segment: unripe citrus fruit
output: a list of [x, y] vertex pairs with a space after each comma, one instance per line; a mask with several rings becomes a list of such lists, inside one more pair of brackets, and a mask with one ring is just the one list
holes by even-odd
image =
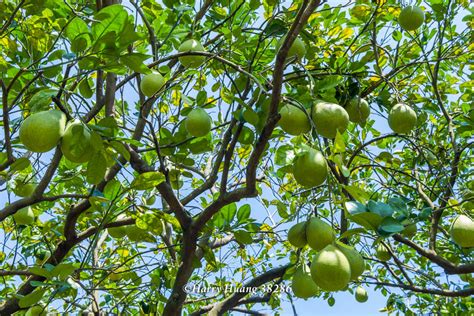
[[281, 108], [280, 113], [281, 117], [278, 123], [283, 130], [287, 133], [291, 135], [299, 135], [308, 132], [311, 128], [311, 126], [307, 116], [301, 109], [293, 105], [287, 104]]
[[401, 12], [399, 16], [398, 21], [401, 27], [406, 30], [409, 31], [414, 30], [418, 28], [423, 24], [425, 16], [423, 11], [420, 7], [414, 6], [406, 6]]
[[49, 110], [47, 111], [38, 112], [31, 115], [23, 121], [19, 132], [20, 140], [27, 149], [33, 152], [38, 152], [40, 153], [49, 151], [57, 145], [64, 132], [66, 121], [66, 117], [63, 112], [56, 110]]
[[349, 262], [344, 254], [339, 249], [332, 245], [329, 245], [315, 255], [311, 265], [311, 275], [317, 286], [326, 291], [338, 291], [344, 289], [350, 281], [351, 271]]
[[410, 132], [415, 126], [417, 121], [417, 116], [414, 110], [410, 107], [404, 104], [399, 103], [394, 106], [389, 112], [388, 121], [390, 127], [394, 132], [402, 134], [406, 134]]
[[[179, 61], [184, 67], [191, 68], [196, 68], [203, 64], [207, 57], [203, 56], [193, 55], [183, 56], [179, 57]], [[204, 52], [205, 50], [201, 43], [194, 39], [184, 41], [179, 47], [178, 50], [180, 52]]]
[[[298, 37], [297, 37], [292, 44], [288, 52], [287, 58], [289, 59], [295, 57], [299, 60], [303, 59], [306, 53], [306, 49], [304, 41], [303, 41]], [[283, 37], [278, 41], [277, 46], [278, 51], [282, 45], [285, 39], [285, 37]]]
[[343, 133], [346, 129], [348, 125], [349, 121], [349, 116], [347, 112], [344, 108], [337, 104], [321, 101], [319, 101], [313, 105], [312, 112], [312, 118], [314, 122], [317, 133], [322, 136], [328, 138], [335, 138], [336, 132]]
[[298, 248], [301, 248], [305, 246], [307, 242], [306, 239], [306, 222], [302, 222], [296, 224], [289, 229], [287, 238], [290, 243], [294, 246]]
[[196, 137], [200, 137], [205, 135], [209, 133], [211, 129], [211, 122], [212, 124], [211, 118], [206, 112], [206, 111], [201, 108], [196, 108], [191, 111], [188, 115], [185, 122], [185, 127], [189, 134]]
[[365, 262], [361, 254], [356, 250], [354, 248], [339, 242], [337, 244], [338, 248], [342, 251], [348, 260], [350, 264], [351, 270], [351, 280], [355, 280], [364, 272], [365, 268]]
[[312, 148], [311, 148], [300, 156], [296, 157], [294, 164], [293, 173], [295, 180], [301, 185], [307, 187], [312, 187], [317, 186], [323, 183], [327, 177], [328, 172], [327, 169], [327, 164], [325, 159], [322, 153]]
[[461, 247], [468, 248], [474, 247], [474, 221], [467, 216], [463, 215], [459, 215], [453, 222], [450, 229], [450, 234], [454, 242]]
[[152, 72], [154, 73], [147, 74], [143, 77], [140, 83], [140, 89], [145, 96], [150, 97], [157, 93], [164, 85], [165, 81], [163, 77], [160, 73], [156, 72]]
[[294, 294], [297, 297], [306, 299], [310, 297], [314, 296], [318, 293], [318, 289], [311, 276], [310, 270], [306, 263], [302, 263], [304, 264], [298, 268], [294, 274], [292, 278], [292, 282], [291, 286]]
[[359, 286], [358, 286], [356, 290], [355, 295], [356, 301], [360, 302], [361, 303], [366, 302], [368, 300], [368, 296], [367, 292], [363, 287]]
[[361, 123], [365, 122], [370, 114], [370, 108], [368, 103], [365, 99], [357, 97], [351, 99], [347, 105], [345, 109], [347, 112], [349, 116], [349, 120], [352, 122], [357, 123]]
[[306, 240], [308, 245], [313, 249], [318, 251], [324, 248], [330, 244], [334, 241], [335, 235], [333, 230], [331, 226], [322, 220], [316, 217], [314, 217], [307, 221], [306, 228]]
[[61, 141], [61, 150], [64, 156], [69, 160], [76, 163], [82, 163], [86, 162], [90, 160], [94, 152], [91, 137], [91, 133], [88, 127], [79, 121], [75, 121], [68, 124], [66, 128], [65, 132]]
[[380, 243], [377, 247], [376, 250], [376, 257], [381, 261], [385, 262], [391, 259], [391, 255], [389, 251], [384, 245]]
[[19, 210], [14, 214], [13, 215], [13, 220], [14, 218], [16, 224], [19, 225], [28, 225], [33, 223], [34, 221], [34, 214], [32, 208], [29, 206], [23, 208]]

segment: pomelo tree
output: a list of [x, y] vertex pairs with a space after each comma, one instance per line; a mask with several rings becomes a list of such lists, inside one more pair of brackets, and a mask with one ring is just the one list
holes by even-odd
[[[399, 1], [248, 0], [185, 1], [130, 0], [64, 1], [0, 0], [0, 86], [1, 92], [0, 179], [0, 315], [52, 312], [180, 315], [221, 314], [265, 308], [278, 312], [291, 303], [297, 311], [299, 297], [336, 305], [336, 290], [353, 294], [358, 302], [369, 300], [371, 291], [387, 297], [383, 312], [464, 314], [474, 308], [471, 298], [474, 293], [472, 248], [474, 191], [473, 166], [474, 113], [471, 65], [473, 47], [469, 33], [473, 17], [466, 0], [403, 3], [417, 7], [418, 17], [399, 16], [404, 8]], [[281, 110], [286, 117], [280, 126]]]

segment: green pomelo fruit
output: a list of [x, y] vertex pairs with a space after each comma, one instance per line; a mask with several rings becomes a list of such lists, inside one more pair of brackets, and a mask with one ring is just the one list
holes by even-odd
[[32, 208], [29, 206], [23, 208], [19, 210], [14, 214], [13, 215], [13, 220], [14, 218], [16, 224], [19, 225], [28, 225], [34, 223], [34, 216], [35, 218]]
[[288, 238], [289, 243], [298, 248], [302, 248], [303, 247], [307, 244], [306, 237], [306, 222], [302, 222], [294, 225], [289, 229], [287, 238]]
[[320, 185], [326, 180], [328, 173], [326, 160], [322, 153], [312, 148], [311, 148], [301, 156], [296, 157], [293, 168], [293, 174], [296, 181], [301, 185], [307, 187], [312, 187]]
[[398, 20], [399, 23], [402, 28], [408, 31], [416, 30], [417, 29], [423, 24], [425, 16], [423, 11], [420, 7], [414, 6], [406, 6], [400, 13]]
[[343, 290], [349, 283], [351, 275], [350, 263], [344, 254], [336, 247], [332, 245], [329, 245], [315, 255], [311, 265], [311, 275], [317, 286], [326, 291], [336, 291]]
[[312, 112], [312, 119], [315, 125], [316, 130], [318, 134], [324, 137], [329, 138], [335, 138], [337, 130], [342, 134], [346, 129], [348, 125], [349, 121], [349, 116], [346, 110], [338, 104], [330, 103], [322, 101], [319, 101], [313, 105]]
[[364, 272], [365, 268], [365, 262], [361, 254], [356, 250], [354, 248], [339, 242], [338, 241], [337, 246], [344, 254], [348, 260], [350, 264], [351, 270], [351, 280], [355, 280]]
[[49, 110], [36, 113], [31, 115], [23, 121], [19, 132], [20, 140], [27, 149], [31, 151], [40, 153], [49, 151], [56, 146], [63, 135], [67, 119], [63, 112], [56, 110]]
[[145, 96], [150, 97], [154, 95], [164, 86], [165, 82], [164, 78], [161, 74], [157, 72], [153, 72], [153, 73], [148, 74], [143, 77], [140, 83], [140, 89]]
[[[182, 65], [187, 68], [196, 68], [202, 65], [206, 59], [206, 56], [190, 55], [188, 56], [183, 56], [179, 57], [179, 60]], [[178, 49], [179, 52], [204, 52], [205, 50], [201, 43], [195, 39], [187, 40], [180, 45]]]
[[294, 274], [292, 278], [292, 282], [291, 286], [294, 294], [297, 297], [306, 299], [315, 296], [318, 292], [318, 288], [312, 279], [309, 267], [304, 263], [298, 268]]
[[293, 105], [287, 104], [281, 108], [280, 113], [281, 117], [278, 123], [283, 130], [287, 133], [291, 135], [299, 135], [303, 133], [307, 133], [311, 128], [311, 126], [307, 116], [301, 109]]
[[359, 286], [360, 287], [357, 287], [355, 294], [356, 301], [360, 302], [361, 303], [366, 302], [368, 300], [368, 296], [367, 292], [363, 287]]
[[196, 137], [200, 137], [204, 136], [209, 133], [211, 129], [211, 125], [212, 121], [210, 116], [206, 112], [203, 108], [196, 108], [191, 111], [188, 115], [185, 122], [185, 127], [189, 134]]
[[416, 125], [417, 120], [417, 116], [414, 110], [410, 107], [404, 104], [399, 103], [394, 106], [389, 112], [388, 121], [390, 128], [395, 132], [401, 134], [408, 134]]
[[389, 251], [384, 245], [380, 243], [377, 247], [376, 250], [376, 257], [381, 261], [385, 262], [391, 259], [391, 255]]
[[370, 108], [368, 103], [365, 99], [357, 97], [351, 99], [347, 105], [345, 109], [347, 112], [349, 116], [349, 120], [352, 122], [357, 123], [362, 123], [366, 121], [370, 114]]
[[334, 241], [335, 237], [334, 231], [330, 225], [318, 218], [312, 217], [306, 224], [306, 240], [308, 245], [313, 249], [318, 251], [321, 250]]
[[88, 127], [79, 121], [75, 121], [67, 125], [65, 132], [61, 141], [61, 150], [63, 154], [69, 161], [77, 163], [84, 163], [89, 161], [94, 153], [94, 149], [92, 143], [92, 138], [91, 133]]
[[[304, 41], [303, 41], [298, 37], [297, 37], [292, 44], [288, 52], [287, 58], [289, 59], [295, 57], [299, 60], [303, 59], [306, 53], [306, 47]], [[277, 46], [277, 50], [279, 50], [281, 46], [282, 46], [285, 39], [285, 37], [283, 37], [278, 41]]]
[[474, 221], [470, 218], [464, 215], [459, 215], [453, 222], [450, 229], [450, 234], [453, 241], [461, 247], [465, 248], [469, 248], [474, 247]]

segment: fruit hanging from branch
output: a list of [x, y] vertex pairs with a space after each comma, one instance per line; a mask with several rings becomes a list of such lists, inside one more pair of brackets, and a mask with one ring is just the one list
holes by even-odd
[[203, 108], [197, 108], [190, 111], [185, 121], [185, 127], [189, 134], [195, 137], [201, 137], [209, 133], [211, 129], [211, 125], [212, 121], [211, 118]]
[[389, 125], [392, 130], [397, 133], [402, 134], [408, 134], [413, 130], [416, 125], [417, 121], [417, 116], [415, 112], [412, 108], [405, 104], [399, 103], [392, 107], [389, 113], [388, 120]]
[[[189, 55], [187, 56], [183, 56], [179, 57], [179, 60], [182, 65], [187, 68], [196, 68], [200, 66], [205, 62], [206, 58], [205, 56], [193, 55]], [[204, 48], [200, 42], [194, 39], [190, 39], [185, 41], [179, 46], [178, 50], [180, 53], [189, 52], [205, 52]]]
[[303, 247], [307, 244], [306, 233], [306, 222], [302, 222], [294, 225], [289, 229], [287, 238], [290, 243], [294, 246], [298, 248], [302, 248]]
[[364, 123], [366, 121], [370, 114], [370, 108], [368, 102], [364, 99], [359, 97], [355, 97], [350, 100], [345, 108], [349, 116], [349, 120], [352, 122], [360, 124]]
[[318, 101], [313, 105], [312, 112], [312, 119], [315, 125], [316, 130], [318, 134], [326, 138], [330, 138], [331, 139], [336, 137], [336, 132], [338, 131], [342, 134], [346, 129], [349, 123], [349, 116], [346, 110], [341, 106], [337, 104], [323, 101]]
[[143, 94], [148, 97], [150, 97], [154, 95], [164, 86], [165, 82], [165, 80], [161, 74], [157, 72], [153, 72], [149, 74], [146, 74], [141, 80], [140, 85], [140, 89]]
[[339, 291], [344, 289], [349, 283], [351, 275], [350, 263], [344, 254], [334, 245], [330, 244], [315, 255], [311, 265], [311, 276], [318, 287], [325, 291]]
[[[301, 40], [298, 36], [294, 41], [290, 47], [288, 51], [287, 59], [290, 59], [296, 57], [297, 61], [303, 59], [306, 53], [306, 46], [303, 40]], [[279, 50], [283, 44], [285, 37], [283, 37], [278, 41], [277, 46], [277, 50]]]
[[306, 228], [306, 236], [307, 244], [313, 249], [317, 251], [321, 250], [330, 244], [334, 242], [335, 234], [331, 226], [322, 220], [316, 217], [314, 217], [307, 221]]
[[94, 152], [94, 148], [92, 144], [92, 136], [90, 131], [88, 127], [84, 124], [77, 120], [68, 124], [66, 128], [65, 132], [61, 140], [61, 150], [64, 156], [69, 160], [76, 163], [82, 163], [86, 162], [90, 160]]
[[296, 271], [293, 275], [292, 280], [291, 286], [293, 291], [293, 294], [297, 297], [306, 299], [315, 296], [318, 292], [318, 287], [314, 282], [311, 276], [311, 272], [309, 267], [304, 262]]
[[293, 174], [296, 181], [301, 185], [307, 187], [312, 187], [320, 185], [326, 180], [328, 173], [328, 169], [327, 165], [326, 160], [321, 152], [312, 148], [310, 148], [301, 155], [296, 157], [294, 163], [293, 170]]
[[416, 30], [417, 29], [423, 24], [425, 17], [423, 10], [420, 7], [416, 6], [408, 6], [401, 10], [398, 20], [399, 23], [402, 28], [408, 31]]
[[291, 135], [295, 135], [296, 136], [310, 131], [311, 127], [307, 114], [299, 108], [291, 104], [287, 104], [280, 109], [280, 113], [281, 117], [278, 123], [283, 130], [287, 133]]
[[450, 234], [453, 241], [461, 247], [466, 248], [470, 248], [474, 247], [474, 221], [467, 216], [463, 215], [459, 215], [459, 216], [455, 218], [451, 226], [450, 230]]
[[66, 115], [62, 112], [58, 110], [50, 110], [46, 111], [38, 112], [31, 115], [23, 121], [19, 132], [20, 140], [27, 149], [33, 152], [43, 153], [51, 150], [56, 147], [64, 133], [66, 122]]

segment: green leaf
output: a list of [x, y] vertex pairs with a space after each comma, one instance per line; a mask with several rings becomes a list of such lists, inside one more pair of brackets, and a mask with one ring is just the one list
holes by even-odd
[[379, 226], [379, 230], [381, 230], [387, 233], [391, 233], [389, 234], [401, 232], [404, 228], [404, 225], [403, 225], [395, 219], [391, 217], [385, 217]]
[[150, 73], [151, 71], [144, 63], [144, 61], [151, 57], [150, 56], [145, 54], [137, 53], [129, 53], [124, 55], [120, 56], [120, 62], [136, 72], [144, 74]]
[[351, 215], [359, 213], [366, 212], [367, 211], [366, 206], [356, 201], [348, 201], [350, 202], [345, 202], [345, 206], [347, 210]]
[[130, 153], [122, 143], [114, 140], [109, 143], [112, 147], [128, 161], [130, 161]]
[[291, 164], [295, 156], [292, 146], [288, 145], [283, 145], [279, 147], [278, 148], [275, 154], [275, 163], [278, 165], [282, 166]]
[[359, 187], [358, 187], [354, 185], [344, 185], [344, 189], [351, 194], [351, 196], [359, 202], [363, 204], [366, 204], [370, 197], [368, 193]]
[[31, 306], [34, 305], [40, 301], [47, 289], [45, 288], [41, 288], [43, 289], [38, 288], [29, 294], [19, 299], [18, 304], [20, 308], [26, 308]]
[[389, 204], [386, 204], [382, 202], [378, 202], [370, 200], [367, 204], [367, 209], [368, 207], [369, 211], [380, 215], [381, 217], [385, 217], [390, 216], [393, 214], [394, 210]]
[[197, 94], [196, 101], [197, 106], [203, 106], [207, 101], [207, 92], [204, 90], [202, 90]]
[[104, 197], [111, 201], [115, 199], [119, 195], [122, 190], [121, 182], [115, 179], [113, 179], [107, 183], [103, 191]]
[[246, 231], [242, 230], [239, 230], [234, 232], [234, 236], [237, 241], [243, 244], [250, 244], [254, 241], [253, 240], [250, 233]]
[[10, 170], [8, 170], [12, 173], [15, 173], [27, 169], [25, 168], [29, 168], [31, 165], [31, 164], [28, 158], [24, 157], [21, 157], [14, 161], [10, 166]]
[[128, 14], [122, 5], [118, 4], [114, 4], [103, 8], [95, 15], [95, 20], [100, 22], [93, 23], [92, 28], [92, 34], [96, 42], [100, 42], [100, 40], [105, 38], [107, 35], [112, 34], [118, 35], [122, 29], [128, 17]]
[[251, 211], [251, 207], [249, 204], [245, 204], [240, 207], [237, 213], [237, 220], [239, 224], [242, 223], [246, 222], [250, 216]]
[[382, 221], [384, 219], [379, 215], [374, 213], [368, 212], [361, 212], [363, 213], [350, 214], [349, 219], [358, 224], [370, 230], [376, 230]]
[[73, 40], [80, 35], [85, 33], [89, 33], [89, 29], [88, 26], [83, 20], [78, 17], [74, 17], [68, 25], [65, 30], [65, 34], [68, 39], [72, 41]]
[[46, 278], [51, 278], [52, 276], [51, 272], [39, 266], [33, 266], [28, 269], [28, 271], [36, 275], [42, 276]]
[[160, 218], [155, 214], [151, 212], [146, 212], [146, 213], [139, 216], [136, 220], [136, 225], [141, 229], [146, 230], [152, 233], [156, 236], [162, 234], [163, 230], [163, 224]]
[[353, 228], [355, 229], [350, 229], [346, 231], [342, 234], [340, 235], [339, 239], [349, 238], [350, 237], [354, 235], [358, 235], [362, 234], [366, 232], [366, 229], [362, 228]]
[[87, 78], [86, 78], [82, 80], [79, 85], [79, 91], [84, 98], [88, 99], [92, 97], [93, 96], [93, 92], [91, 87]]
[[151, 172], [147, 172], [140, 174], [132, 181], [131, 186], [132, 189], [141, 190], [146, 190], [151, 189], [155, 187], [164, 181], [165, 181], [165, 174], [164, 176], [161, 172], [153, 171], [149, 171]]
[[51, 273], [53, 276], [57, 276], [60, 278], [59, 279], [63, 280], [65, 279], [73, 273], [77, 268], [74, 264], [70, 263], [62, 263], [55, 266], [55, 267]]
[[220, 212], [222, 215], [227, 224], [230, 224], [235, 216], [237, 209], [236, 203], [232, 203], [223, 207], [220, 211]]
[[93, 155], [91, 159], [88, 163], [87, 165], [86, 180], [88, 183], [96, 185], [97, 184], [103, 180], [107, 169], [107, 162], [105, 157], [103, 153], [102, 152], [98, 152]]
[[42, 111], [49, 110], [52, 102], [52, 97], [56, 95], [58, 91], [54, 89], [44, 89], [39, 91], [33, 95], [29, 102], [29, 107], [31, 112], [34, 113]]
[[339, 132], [338, 129], [336, 132], [336, 136], [334, 140], [334, 150], [333, 148], [334, 153], [343, 153], [347, 150], [346, 149], [344, 138]]

